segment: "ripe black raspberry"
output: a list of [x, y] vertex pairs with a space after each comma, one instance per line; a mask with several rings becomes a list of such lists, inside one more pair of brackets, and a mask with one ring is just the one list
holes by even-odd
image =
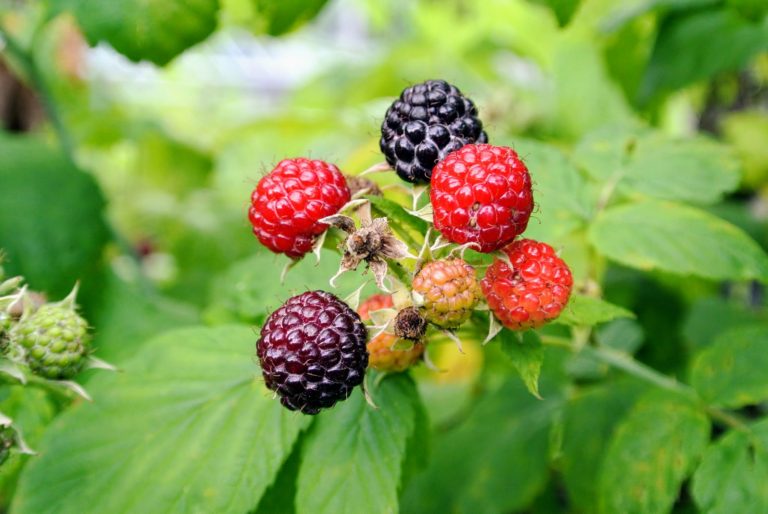
[[402, 179], [415, 183], [430, 181], [433, 167], [449, 153], [471, 143], [486, 143], [488, 139], [484, 131], [474, 103], [455, 87], [442, 80], [430, 80], [405, 89], [387, 111], [381, 130], [380, 147], [388, 162]]
[[337, 402], [347, 399], [354, 388], [362, 383], [368, 362], [368, 354], [366, 348], [367, 331], [359, 315], [333, 294], [321, 291], [311, 291], [292, 297], [269, 316], [261, 331], [261, 336], [257, 343], [257, 351], [266, 385], [280, 396], [281, 403], [290, 410], [299, 410], [306, 414], [317, 414], [322, 408], [330, 408]]

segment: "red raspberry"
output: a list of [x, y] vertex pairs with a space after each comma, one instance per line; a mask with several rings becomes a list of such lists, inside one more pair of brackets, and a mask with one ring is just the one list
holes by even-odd
[[261, 178], [251, 196], [251, 205], [249, 211], [249, 219], [253, 227], [253, 231], [261, 243], [275, 253], [283, 253], [294, 259], [299, 259], [311, 250], [316, 237], [324, 232], [329, 226], [317, 221], [323, 218], [337, 213], [343, 205], [349, 201], [351, 195], [344, 176], [335, 165], [318, 160], [297, 158], [283, 160], [268, 174]]
[[[369, 356], [369, 367], [380, 371], [395, 372], [404, 371], [419, 361], [424, 351], [424, 344], [420, 342], [415, 342], [407, 349], [393, 349], [394, 345], [398, 343], [398, 336], [384, 332], [372, 339], [367, 345]], [[391, 295], [377, 294], [370, 297], [359, 306], [358, 312], [364, 321], [370, 320], [370, 311], [393, 307], [393, 301]]]
[[462, 259], [454, 258], [429, 262], [423, 266], [412, 282], [413, 291], [423, 298], [422, 312], [426, 319], [435, 325], [445, 328], [457, 328], [468, 319], [481, 296], [479, 287], [474, 268]]
[[523, 239], [514, 242], [503, 249], [515, 269], [511, 269], [504, 261], [495, 258], [481, 282], [481, 286], [490, 308], [503, 325], [513, 330], [522, 330], [541, 326], [557, 317], [566, 305], [571, 292], [573, 281], [571, 271], [565, 262], [557, 256], [553, 248], [545, 243], [527, 239]]
[[533, 200], [530, 176], [526, 167], [513, 149], [485, 144], [469, 144], [451, 153], [434, 168], [431, 183], [431, 201], [433, 206], [435, 227], [449, 240], [457, 244], [476, 243], [480, 251], [486, 253], [494, 251], [505, 246], [526, 229], [533, 206]]
[[306, 414], [317, 414], [321, 409], [332, 407], [336, 402], [347, 399], [354, 388], [362, 383], [368, 362], [366, 347], [367, 331], [358, 314], [333, 294], [321, 291], [311, 291], [292, 297], [269, 316], [261, 330], [261, 336], [257, 344], [257, 352], [266, 386], [279, 394], [281, 403], [290, 410], [299, 410]]

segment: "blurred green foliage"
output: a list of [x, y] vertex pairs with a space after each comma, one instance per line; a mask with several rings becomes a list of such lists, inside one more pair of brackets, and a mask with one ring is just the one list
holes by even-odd
[[[370, 512], [555, 513], [763, 512], [766, 507], [768, 382], [764, 363], [768, 335], [764, 285], [768, 280], [768, 4], [759, 0], [311, 0], [124, 0], [48, 0], [0, 3], [4, 82], [19, 79], [36, 94], [48, 121], [23, 134], [5, 118], [0, 138], [0, 242], [8, 274], [25, 274], [31, 287], [59, 298], [79, 279], [99, 355], [122, 368], [118, 375], [82, 378], [96, 401], [71, 407], [36, 389], [0, 386], [0, 410], [15, 418], [40, 456], [16, 456], [0, 470], [0, 502], [13, 513], [154, 512]], [[253, 185], [281, 158], [307, 155], [331, 161], [353, 175], [383, 160], [378, 148], [379, 127], [386, 108], [406, 85], [430, 78], [448, 79], [476, 101], [492, 143], [513, 146], [530, 166], [537, 208], [526, 236], [549, 242], [569, 262], [580, 290], [559, 322], [519, 342], [507, 331], [481, 349], [482, 334], [464, 331], [465, 355], [437, 336], [431, 343], [439, 373], [420, 368], [408, 375], [368, 378], [375, 411], [360, 394], [314, 420], [281, 410], [262, 387], [252, 350], [259, 322], [288, 295], [308, 288], [325, 288], [338, 263], [327, 249], [319, 266], [310, 255], [280, 280], [285, 261], [263, 250], [250, 233], [246, 210]], [[403, 200], [395, 174], [376, 174], [388, 198], [374, 201], [374, 209], [389, 216], [400, 236], [418, 238], [426, 225], [392, 203]], [[359, 272], [342, 278], [338, 294], [345, 297], [371, 276]]]

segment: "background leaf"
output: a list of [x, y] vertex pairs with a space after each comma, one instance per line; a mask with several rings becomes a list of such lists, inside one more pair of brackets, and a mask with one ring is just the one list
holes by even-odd
[[267, 33], [274, 36], [280, 35], [290, 31], [296, 28], [305, 22], [310, 20], [317, 15], [327, 2], [327, 0], [253, 0], [256, 11], [262, 19]]
[[455, 428], [435, 435], [432, 448], [433, 457], [427, 470], [415, 477], [406, 490], [403, 498], [402, 511], [408, 513], [441, 512], [465, 512], [504, 513], [525, 508], [543, 489], [548, 479], [549, 432], [557, 409], [563, 401], [558, 388], [551, 382], [542, 382], [543, 400], [536, 400], [518, 379], [506, 381], [497, 389], [479, 398], [475, 406]]
[[693, 497], [700, 510], [709, 514], [748, 514], [768, 511], [768, 446], [768, 423], [764, 420], [750, 426], [753, 437], [741, 431], [731, 430], [709, 447], [693, 477], [692, 486]]
[[147, 343], [135, 358], [125, 363], [123, 373], [101, 374], [88, 384], [95, 403], [77, 405], [56, 420], [39, 446], [40, 455], [24, 471], [12, 506], [14, 513], [87, 513], [96, 505], [105, 512], [243, 512], [253, 509], [289, 454], [299, 432], [312, 419], [283, 409], [265, 388], [252, 361], [255, 337], [252, 329], [241, 325], [212, 328], [187, 328], [168, 332]]
[[507, 329], [503, 329], [499, 334], [500, 343], [504, 352], [510, 359], [520, 375], [526, 387], [535, 397], [540, 398], [538, 382], [542, 364], [544, 359], [544, 353], [540, 338], [536, 332], [530, 330], [519, 334]]
[[321, 414], [316, 425], [306, 439], [303, 449], [303, 460], [298, 479], [296, 502], [298, 512], [327, 513], [394, 512], [398, 510], [398, 490], [407, 442], [416, 426], [418, 396], [413, 381], [404, 373], [385, 377], [371, 392], [378, 409], [368, 406], [359, 389], [346, 401], [333, 410]]
[[100, 265], [103, 247], [110, 237], [102, 214], [104, 200], [98, 187], [92, 178], [79, 170], [62, 153], [40, 141], [30, 137], [12, 137], [0, 136], [0, 241], [0, 246], [7, 254], [4, 266], [9, 275], [24, 275], [32, 288], [45, 291], [54, 299], [64, 297], [80, 279], [89, 288]]
[[672, 138], [666, 135], [641, 128], [605, 127], [592, 132], [580, 141], [574, 152], [574, 160], [594, 178], [602, 182], [616, 181], [618, 191], [631, 195], [645, 195], [660, 199], [677, 200], [700, 203], [714, 203], [738, 185], [740, 176], [738, 163], [732, 151], [726, 146], [704, 137], [688, 138]]
[[[703, 79], [711, 77], [720, 72], [734, 70], [744, 66], [753, 55], [768, 48], [768, 25], [764, 23], [753, 23], [739, 16], [733, 9], [712, 9], [711, 10], [691, 11], [667, 18], [662, 25], [643, 81], [641, 97], [647, 100], [657, 92], [682, 87]], [[721, 51], [720, 42], [728, 40], [728, 51]]]
[[134, 61], [147, 60], [159, 65], [164, 65], [188, 48], [206, 39], [216, 29], [219, 4], [218, 0], [123, 0], [119, 2], [103, 2], [99, 0], [58, 0], [73, 11], [88, 41], [93, 45], [105, 40], [116, 50]]
[[653, 391], [639, 400], [626, 417], [617, 427], [609, 444], [601, 471], [599, 483], [599, 498], [600, 512], [607, 514], [619, 512], [626, 514], [655, 514], [669, 511], [677, 498], [680, 486], [703, 452], [709, 439], [710, 426], [706, 415], [689, 399], [668, 391]]
[[631, 408], [639, 395], [648, 388], [644, 384], [634, 381], [623, 381], [605, 385], [600, 385], [578, 391], [565, 405], [563, 417], [563, 438], [560, 462], [565, 486], [572, 503], [583, 512], [597, 512], [597, 494], [599, 473], [606, 450], [605, 442], [611, 438], [616, 426]]
[[705, 278], [742, 280], [755, 279], [768, 282], [768, 257], [758, 245], [738, 228], [703, 211], [677, 204], [652, 201], [644, 201], [610, 208], [597, 217], [589, 232], [590, 241], [600, 253], [620, 263], [643, 270], [658, 269], [686, 275], [697, 275]]
[[555, 322], [573, 326], [590, 326], [620, 318], [630, 318], [635, 316], [632, 312], [601, 299], [583, 295], [572, 295], [567, 305]]
[[718, 405], [729, 407], [739, 407], [751, 404], [756, 404], [768, 399], [768, 376], [765, 372], [768, 367], [768, 327], [761, 325], [733, 329], [719, 335], [712, 344], [699, 353], [693, 362], [691, 370], [691, 383], [697, 390], [705, 401]]

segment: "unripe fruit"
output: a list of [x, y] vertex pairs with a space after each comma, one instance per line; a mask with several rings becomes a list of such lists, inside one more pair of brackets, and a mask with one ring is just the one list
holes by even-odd
[[20, 349], [24, 360], [34, 374], [50, 379], [70, 379], [79, 373], [85, 365], [90, 345], [87, 323], [69, 304], [57, 303], [43, 305], [30, 315], [22, 317], [12, 332], [12, 344]]
[[443, 328], [457, 328], [469, 318], [481, 296], [481, 292], [474, 268], [460, 258], [453, 258], [429, 262], [424, 265], [413, 280], [413, 292], [423, 300], [422, 312], [428, 321]]
[[[406, 370], [420, 361], [424, 351], [424, 344], [418, 341], [409, 343], [401, 341], [398, 337], [393, 334], [383, 332], [371, 340], [367, 346], [369, 354], [369, 367], [378, 371], [393, 372], [400, 372]], [[364, 321], [370, 320], [370, 312], [386, 308], [393, 308], [393, 303], [391, 295], [378, 294], [370, 297], [362, 303], [358, 309], [359, 314]], [[396, 348], [395, 345], [404, 345], [405, 349]]]

